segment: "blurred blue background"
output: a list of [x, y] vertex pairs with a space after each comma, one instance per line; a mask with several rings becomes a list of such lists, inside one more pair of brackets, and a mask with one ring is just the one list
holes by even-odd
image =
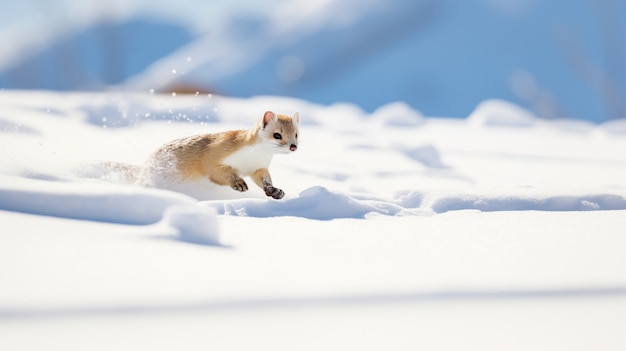
[[242, 97], [258, 95], [286, 95], [320, 103], [351, 102], [370, 112], [389, 102], [402, 100], [428, 116], [465, 117], [483, 100], [497, 98], [519, 104], [543, 118], [574, 118], [596, 122], [626, 117], [626, 2], [619, 0], [329, 0], [210, 1], [192, 0], [162, 1], [132, 0], [89, 1], [0, 0], [0, 38], [3, 44], [0, 54], [0, 89], [96, 90], [111, 89], [187, 93], [211, 93]]

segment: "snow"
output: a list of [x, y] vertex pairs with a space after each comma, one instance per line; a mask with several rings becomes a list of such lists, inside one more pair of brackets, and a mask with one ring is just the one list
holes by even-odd
[[481, 125], [492, 125], [515, 126], [523, 127], [524, 126], [530, 126], [538, 119], [530, 111], [520, 108], [515, 105], [505, 101], [499, 100], [488, 100], [480, 103], [468, 118], [473, 123]]
[[[464, 120], [428, 117], [401, 101], [382, 106], [370, 114], [351, 104], [320, 105], [292, 98], [265, 96], [243, 99], [199, 94], [195, 96], [112, 93], [56, 93], [41, 91], [0, 91], [0, 350], [108, 350], [115, 349], [186, 350], [313, 349], [405, 350], [409, 349], [556, 350], [620, 349], [626, 341], [623, 331], [626, 320], [626, 159], [623, 120], [597, 125], [568, 120], [543, 121], [518, 106], [499, 100], [484, 101]], [[287, 194], [281, 201], [268, 198], [253, 184], [245, 194], [199, 181], [180, 183], [175, 191], [138, 186], [102, 162], [117, 162], [139, 166], [163, 143], [188, 135], [252, 127], [266, 110], [301, 115], [301, 140], [296, 153], [275, 156], [270, 167], [273, 182]]]
[[325, 220], [340, 218], [364, 218], [367, 214], [374, 213], [393, 214], [399, 212], [399, 207], [382, 201], [360, 200], [345, 194], [330, 191], [324, 187], [318, 186], [303, 190], [298, 197], [282, 202], [269, 202], [258, 199], [245, 199], [223, 203], [217, 200], [207, 203], [222, 214], [257, 217], [293, 216], [312, 219]]
[[17, 181], [11, 178], [4, 178], [0, 184], [0, 208], [4, 210], [22, 212], [40, 215], [116, 223], [142, 225], [154, 223], [160, 220], [165, 210], [175, 205], [194, 203], [193, 199], [174, 193], [150, 191], [143, 189], [102, 185], [82, 184], [53, 183], [31, 180], [23, 180]]
[[163, 222], [169, 226], [177, 230], [176, 238], [182, 241], [198, 244], [211, 245], [220, 245], [219, 231], [215, 212], [208, 208], [197, 206], [171, 206], [165, 212], [163, 216]]

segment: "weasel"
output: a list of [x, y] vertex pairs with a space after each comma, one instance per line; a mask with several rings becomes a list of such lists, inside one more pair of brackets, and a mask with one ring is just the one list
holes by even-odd
[[229, 186], [236, 191], [243, 192], [248, 191], [248, 186], [243, 177], [248, 176], [264, 191], [266, 195], [275, 199], [281, 199], [285, 194], [283, 190], [274, 187], [268, 168], [273, 155], [281, 153], [287, 154], [296, 151], [298, 146], [299, 115], [297, 112], [291, 117], [267, 111], [251, 130], [232, 130], [219, 133], [198, 135], [174, 140], [164, 145], [152, 154], [143, 168], [140, 177], [144, 185], [154, 186], [159, 177], [171, 181], [208, 178], [212, 182], [219, 185]]

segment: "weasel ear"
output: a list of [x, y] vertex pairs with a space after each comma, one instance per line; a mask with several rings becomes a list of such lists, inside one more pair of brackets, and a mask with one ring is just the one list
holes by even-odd
[[292, 118], [292, 121], [294, 125], [299, 125], [300, 121], [299, 113], [297, 112], [295, 112]]
[[277, 117], [275, 113], [271, 111], [267, 111], [264, 113], [263, 120], [263, 128], [265, 128], [269, 123], [277, 121]]

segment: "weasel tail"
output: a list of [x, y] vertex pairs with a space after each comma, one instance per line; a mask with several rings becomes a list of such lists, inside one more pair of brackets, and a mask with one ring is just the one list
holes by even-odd
[[298, 146], [299, 115], [297, 111], [293, 116], [278, 115], [271, 111], [267, 111], [251, 130], [235, 130], [218, 133], [197, 135], [174, 140], [164, 145], [152, 154], [141, 170], [139, 180], [143, 185], [158, 187], [160, 182], [183, 182], [187, 180], [207, 179], [218, 185], [227, 186], [236, 191], [243, 192], [248, 190], [248, 185], [242, 177], [250, 177], [255, 184], [264, 190], [265, 194], [275, 199], [281, 199], [284, 195], [284, 191], [274, 186], [268, 169], [273, 156], [280, 153], [287, 154], [296, 151]]

